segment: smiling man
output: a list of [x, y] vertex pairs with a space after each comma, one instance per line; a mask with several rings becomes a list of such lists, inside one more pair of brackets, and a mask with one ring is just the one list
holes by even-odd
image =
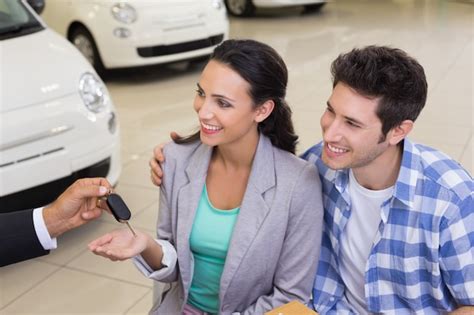
[[333, 91], [327, 103], [327, 108], [320, 121], [324, 140], [304, 153], [302, 157], [317, 164], [323, 186], [325, 216], [322, 250], [313, 291], [315, 309], [322, 314], [365, 314], [369, 313], [418, 314], [435, 314], [455, 310], [462, 313], [474, 312], [468, 305], [474, 305], [474, 213], [472, 177], [456, 162], [437, 150], [409, 141], [407, 137], [426, 101], [427, 85], [424, 71], [420, 64], [401, 50], [376, 46], [368, 46], [339, 56], [332, 64]]

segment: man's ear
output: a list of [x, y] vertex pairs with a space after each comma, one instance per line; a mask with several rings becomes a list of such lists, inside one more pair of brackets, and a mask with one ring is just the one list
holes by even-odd
[[397, 126], [391, 129], [388, 133], [387, 137], [391, 145], [396, 145], [401, 141], [406, 138], [413, 128], [414, 122], [410, 120], [404, 120]]
[[265, 120], [272, 112], [274, 110], [275, 104], [273, 100], [268, 100], [265, 102], [256, 109], [256, 113], [255, 120], [258, 124], [259, 123]]

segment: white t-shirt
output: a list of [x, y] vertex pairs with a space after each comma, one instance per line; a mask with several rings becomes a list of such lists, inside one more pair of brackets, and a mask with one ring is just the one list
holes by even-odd
[[345, 284], [345, 296], [348, 302], [352, 307], [354, 312], [361, 314], [368, 314], [364, 288], [365, 284], [365, 270], [369, 255], [379, 226], [381, 221], [381, 205], [393, 195], [393, 186], [386, 189], [377, 191], [366, 189], [358, 183], [350, 169], [348, 190], [351, 201], [351, 214], [346, 225], [341, 237], [340, 246], [340, 275]]

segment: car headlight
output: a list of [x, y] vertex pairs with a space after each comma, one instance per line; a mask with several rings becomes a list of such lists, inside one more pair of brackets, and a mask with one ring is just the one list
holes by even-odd
[[222, 0], [212, 0], [212, 6], [217, 9], [219, 10], [223, 7]]
[[130, 24], [136, 21], [137, 17], [137, 13], [134, 7], [126, 3], [118, 3], [114, 5], [113, 4], [111, 11], [114, 18], [120, 22], [127, 24]]
[[104, 110], [107, 106], [109, 99], [107, 91], [105, 86], [100, 79], [99, 79], [93, 74], [89, 72], [85, 72], [81, 77], [79, 83], [79, 92], [84, 103], [87, 108], [94, 113], [98, 113]]

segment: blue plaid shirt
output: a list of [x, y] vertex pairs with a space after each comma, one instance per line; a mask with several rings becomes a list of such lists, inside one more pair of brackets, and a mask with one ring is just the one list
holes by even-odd
[[[458, 163], [442, 153], [431, 148], [413, 143], [405, 139], [402, 164], [392, 197], [381, 206], [381, 221], [368, 258], [365, 271], [365, 296], [369, 312], [399, 314], [438, 314], [442, 311], [450, 311], [461, 305], [474, 305], [474, 222], [473, 179]], [[303, 158], [316, 164], [323, 186], [324, 206], [325, 210], [323, 240], [318, 268], [313, 290], [313, 306], [321, 314], [354, 314], [344, 297], [345, 285], [339, 276], [338, 257], [341, 237], [351, 212], [351, 203], [347, 188], [349, 179], [348, 170], [332, 170], [321, 161], [322, 142], [303, 153]]]

